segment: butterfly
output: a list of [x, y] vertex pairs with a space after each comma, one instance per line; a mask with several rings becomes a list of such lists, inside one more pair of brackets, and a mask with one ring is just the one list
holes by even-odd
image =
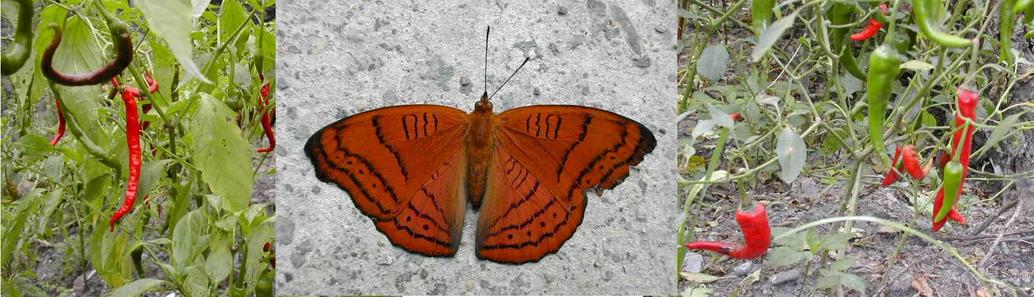
[[609, 111], [577, 105], [532, 105], [495, 113], [486, 89], [471, 112], [440, 105], [404, 105], [379, 108], [350, 116], [319, 129], [307, 141], [304, 149], [320, 181], [333, 183], [348, 193], [357, 208], [374, 221], [376, 227], [395, 245], [411, 252], [429, 256], [454, 256], [460, 243], [467, 201], [478, 211], [475, 245], [477, 257], [495, 262], [517, 264], [538, 261], [546, 255], [557, 252], [574, 233], [582, 221], [587, 202], [585, 192], [590, 189], [601, 195], [604, 189], [612, 189], [629, 175], [631, 166], [637, 165], [657, 144], [652, 132], [640, 123]]

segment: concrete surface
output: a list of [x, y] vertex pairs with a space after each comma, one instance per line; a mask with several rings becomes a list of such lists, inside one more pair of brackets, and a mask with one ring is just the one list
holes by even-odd
[[[304, 0], [279, 2], [278, 63], [278, 102], [277, 195], [278, 293], [316, 295], [359, 294], [675, 294], [675, 141], [675, 2], [668, 0], [624, 1], [425, 1], [328, 1]], [[403, 104], [427, 103], [457, 107], [469, 111], [482, 92], [485, 25], [493, 27], [489, 43], [488, 89], [495, 89], [527, 56], [532, 59], [493, 100], [497, 112], [515, 107], [539, 104], [577, 104], [607, 109], [641, 122], [656, 135], [658, 145], [622, 184], [600, 196], [590, 193], [584, 222], [557, 254], [549, 255], [537, 263], [510, 266], [476, 259], [473, 246], [476, 212], [468, 209], [462, 245], [454, 258], [429, 258], [394, 247], [335, 185], [318, 182], [302, 148], [309, 135], [337, 119], [379, 107]]]

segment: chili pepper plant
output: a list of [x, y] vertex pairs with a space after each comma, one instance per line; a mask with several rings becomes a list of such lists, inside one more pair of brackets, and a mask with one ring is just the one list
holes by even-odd
[[275, 17], [273, 0], [168, 1], [85, 0], [73, 1], [20, 1], [4, 1], [4, 32], [2, 130], [2, 253], [0, 257], [0, 291], [5, 296], [111, 295], [136, 296], [144, 294], [190, 296], [271, 296], [274, 271], [273, 249], [272, 158], [275, 142], [271, 117], [275, 104]]
[[[1018, 202], [1034, 174], [1034, 162], [1026, 151], [1034, 147], [1034, 82], [1034, 43], [1030, 1], [952, 1], [918, 0], [862, 1], [680, 1], [679, 44], [679, 198], [683, 213], [678, 226], [677, 277], [684, 296], [848, 295], [871, 296], [912, 294], [927, 295], [1034, 295], [1026, 279], [1005, 268], [1034, 260], [1029, 243], [1017, 244], [1034, 219], [1008, 214], [1028, 211]], [[916, 291], [900, 292], [893, 288], [910, 288]]]

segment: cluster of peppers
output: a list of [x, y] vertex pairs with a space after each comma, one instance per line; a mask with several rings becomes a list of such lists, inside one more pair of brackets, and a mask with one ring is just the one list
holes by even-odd
[[[899, 75], [902, 59], [896, 46], [891, 44], [895, 41], [893, 31], [885, 37], [884, 42], [869, 55], [869, 69], [864, 77], [844, 41], [845, 29], [833, 29], [832, 48], [840, 53], [840, 61], [847, 71], [858, 78], [866, 81], [869, 127], [869, 138], [875, 153], [886, 162], [891, 161], [890, 168], [882, 183], [885, 186], [894, 183], [899, 178], [899, 170], [903, 169], [916, 180], [922, 180], [929, 171], [930, 163], [925, 167], [920, 164], [918, 155], [913, 146], [897, 147], [893, 160], [888, 161], [884, 143], [883, 132], [888, 102], [891, 98], [892, 85]], [[944, 167], [944, 182], [935, 201], [934, 220], [934, 232], [938, 231], [948, 219], [964, 224], [966, 220], [954, 206], [968, 165], [969, 149], [973, 126], [957, 131], [953, 140], [953, 153], [960, 162], [949, 162]], [[954, 48], [968, 47], [973, 44], [971, 40], [942, 31], [936, 16], [942, 8], [938, 0], [914, 0], [913, 5], [913, 16], [921, 34], [932, 41], [942, 46]], [[835, 3], [828, 12], [831, 22], [836, 25], [851, 23], [850, 17], [856, 8], [853, 4]], [[975, 108], [978, 97], [976, 93], [963, 88], [960, 92], [960, 116], [975, 121]], [[852, 40], [863, 41], [875, 36], [884, 25], [876, 17], [872, 17], [864, 30], [850, 36]], [[881, 5], [882, 15], [888, 15], [887, 5]], [[956, 117], [956, 126], [961, 125], [966, 120]], [[957, 149], [962, 142], [962, 150]]]
[[[955, 116], [955, 130], [951, 139], [951, 152], [947, 157], [942, 156], [942, 164], [943, 181], [935, 199], [932, 219], [934, 232], [939, 231], [949, 219], [965, 225], [966, 219], [957, 209], [956, 204], [968, 171], [972, 142], [972, 138], [975, 128], [969, 123], [976, 120], [976, 108], [979, 101], [979, 96], [975, 91], [968, 88], [959, 88], [958, 93], [958, 112]], [[888, 186], [897, 181], [899, 175], [898, 171], [903, 169], [916, 180], [922, 180], [929, 171], [933, 163], [931, 159], [924, 168], [920, 166], [919, 157], [913, 145], [908, 145], [903, 148], [899, 145], [894, 156], [892, 168], [887, 172], [882, 183], [883, 186]]]
[[[869, 126], [869, 137], [876, 153], [886, 159], [883, 137], [883, 131], [887, 105], [891, 97], [892, 85], [900, 73], [901, 59], [892, 33], [870, 54], [868, 73], [861, 70], [846, 40], [865, 41], [877, 35], [884, 25], [878, 18], [883, 19], [889, 12], [886, 3], [879, 6], [882, 14], [871, 18], [864, 29], [849, 36], [845, 25], [852, 22], [851, 17], [856, 11], [856, 5], [843, 2], [835, 2], [826, 14], [835, 27], [831, 32], [831, 48], [839, 57], [839, 61], [851, 75], [866, 82]], [[949, 219], [965, 225], [966, 219], [957, 210], [955, 206], [967, 173], [974, 127], [966, 121], [976, 121], [975, 109], [979, 99], [977, 92], [963, 87], [959, 92], [959, 112], [954, 120], [957, 130], [952, 137], [952, 159], [943, 166], [944, 176], [943, 183], [934, 202], [933, 229], [937, 233]], [[753, 210], [746, 212], [737, 209], [736, 218], [744, 237], [745, 244], [741, 246], [726, 242], [708, 241], [697, 241], [685, 244], [687, 249], [712, 251], [738, 259], [755, 259], [765, 254], [771, 243], [771, 233], [764, 205], [758, 202]], [[938, 0], [913, 0], [913, 15], [922, 35], [941, 46], [959, 48], [973, 45], [971, 40], [942, 31], [935, 16], [941, 4]], [[914, 145], [897, 146], [889, 171], [881, 184], [887, 186], [897, 181], [902, 170], [918, 181], [924, 179], [932, 167], [932, 159], [924, 167]], [[751, 11], [753, 28], [759, 35], [771, 20], [772, 10], [775, 6], [775, 1], [752, 1]], [[1020, 0], [1012, 6], [1013, 15], [1021, 11], [1027, 14], [1026, 18], [1034, 17], [1034, 0]], [[1003, 51], [1007, 51], [1007, 45], [1003, 40]]]
[[260, 80], [264, 82], [260, 88], [260, 96], [258, 102], [258, 108], [262, 113], [261, 124], [269, 145], [266, 147], [256, 149], [256, 152], [263, 153], [268, 153], [273, 151], [276, 147], [275, 134], [273, 129], [273, 125], [275, 122], [275, 111], [269, 103], [270, 98], [269, 97], [271, 90], [271, 86], [269, 82], [265, 82], [264, 76], [260, 74]]
[[976, 128], [969, 123], [976, 121], [976, 110], [979, 100], [979, 95], [973, 90], [961, 87], [958, 91], [958, 112], [955, 116], [955, 125], [956, 131], [952, 136], [952, 158], [943, 168], [943, 183], [934, 201], [933, 232], [939, 231], [946, 223], [946, 218], [951, 219], [958, 213], [955, 206], [968, 172], [972, 142], [972, 136]]
[[[113, 215], [109, 221], [109, 226], [113, 229], [115, 223], [132, 210], [135, 202], [139, 185], [142, 162], [142, 158], [139, 137], [141, 125], [136, 102], [141, 95], [139, 90], [131, 87], [121, 88], [116, 76], [122, 73], [133, 61], [133, 47], [129, 26], [106, 10], [99, 2], [95, 2], [109, 29], [116, 55], [111, 62], [95, 70], [84, 73], [72, 74], [61, 73], [53, 67], [54, 56], [62, 40], [62, 29], [55, 24], [48, 25], [54, 32], [54, 37], [42, 54], [40, 72], [53, 83], [69, 86], [82, 86], [102, 84], [111, 81], [121, 92], [126, 111], [126, 135], [129, 154], [129, 173], [124, 203]], [[18, 36], [23, 28], [31, 29], [32, 6], [30, 1], [20, 1]], [[62, 101], [58, 98], [54, 101], [58, 112], [58, 128], [54, 137], [51, 141], [51, 145], [56, 145], [64, 135], [66, 124]], [[8, 68], [10, 64], [18, 61], [10, 61], [5, 52], [3, 64], [5, 76], [16, 71], [20, 66]], [[158, 84], [148, 73], [148, 89], [152, 92], [157, 92]], [[22, 45], [28, 47], [28, 43], [23, 45], [17, 35], [16, 40], [12, 46], [17, 52]]]

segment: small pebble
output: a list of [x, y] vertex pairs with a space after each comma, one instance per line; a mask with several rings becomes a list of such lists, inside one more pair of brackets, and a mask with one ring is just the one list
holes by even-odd
[[785, 271], [777, 273], [773, 275], [769, 279], [769, 283], [774, 286], [780, 284], [798, 279], [800, 276], [800, 271], [796, 269], [792, 269], [794, 270]]
[[744, 276], [750, 273], [752, 269], [752, 262], [747, 261], [737, 266], [733, 269], [734, 274], [738, 276]]

